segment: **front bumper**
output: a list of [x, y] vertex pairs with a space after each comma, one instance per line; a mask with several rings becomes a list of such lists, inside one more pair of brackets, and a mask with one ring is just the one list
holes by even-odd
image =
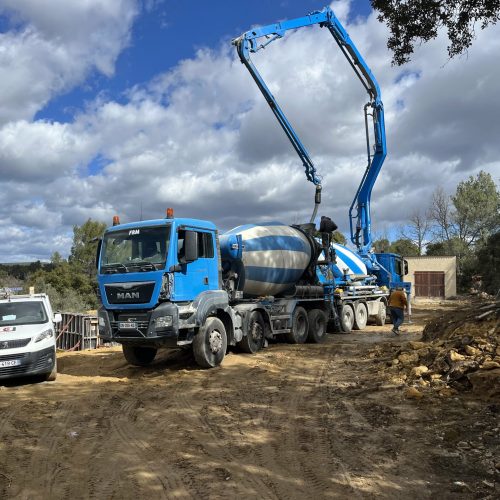
[[[178, 308], [175, 304], [169, 303], [163, 303], [153, 310], [147, 311], [137, 311], [129, 310], [125, 311], [111, 310], [106, 310], [103, 306], [98, 310], [99, 321], [99, 336], [106, 342], [113, 342], [161, 347], [177, 347], [179, 339], [179, 319]], [[165, 316], [172, 316], [172, 322], [171, 326], [159, 329], [155, 325], [156, 319]], [[129, 325], [125, 327], [122, 325]]]
[[0, 364], [5, 361], [5, 364], [16, 363], [14, 366], [0, 366], [0, 379], [4, 379], [41, 374], [51, 373], [56, 360], [56, 354], [55, 347], [50, 347], [36, 352], [30, 352], [2, 355], [0, 355]]

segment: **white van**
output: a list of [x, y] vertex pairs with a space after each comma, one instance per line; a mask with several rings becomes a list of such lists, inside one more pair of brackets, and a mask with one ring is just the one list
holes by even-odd
[[62, 320], [60, 314], [53, 315], [49, 299], [46, 294], [17, 295], [11, 295], [7, 292], [0, 294], [0, 379], [11, 378], [32, 375], [41, 375], [47, 381], [55, 381], [57, 374], [56, 349], [56, 338], [54, 324]]

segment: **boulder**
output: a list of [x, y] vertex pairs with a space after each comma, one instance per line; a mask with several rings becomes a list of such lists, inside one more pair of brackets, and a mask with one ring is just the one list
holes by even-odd
[[418, 353], [414, 352], [410, 353], [411, 352], [402, 352], [398, 357], [399, 362], [403, 365], [407, 366], [413, 364], [417, 362], [419, 358]]
[[411, 374], [414, 377], [421, 377], [421, 376], [429, 371], [429, 369], [428, 367], [424, 365], [420, 365], [413, 368], [412, 367]]
[[409, 399], [420, 399], [423, 397], [423, 393], [421, 392], [417, 389], [413, 387], [409, 387], [406, 391], [405, 393], [405, 397]]
[[408, 343], [411, 349], [416, 350], [422, 349], [428, 347], [428, 344], [424, 342], [418, 341], [411, 341]]
[[448, 359], [452, 362], [464, 361], [466, 359], [464, 355], [460, 354], [456, 351], [452, 349], [452, 350], [449, 351], [448, 355]]
[[498, 368], [500, 368], [500, 363], [499, 363], [495, 361], [491, 361], [487, 360], [480, 366], [481, 369], [486, 370], [490, 370]]
[[479, 370], [469, 374], [467, 376], [472, 385], [472, 388], [475, 393], [479, 395], [483, 395], [489, 398], [500, 398], [500, 368], [496, 368], [489, 370]]
[[467, 345], [464, 350], [468, 356], [478, 356], [482, 353], [481, 352], [480, 350], [469, 345]]

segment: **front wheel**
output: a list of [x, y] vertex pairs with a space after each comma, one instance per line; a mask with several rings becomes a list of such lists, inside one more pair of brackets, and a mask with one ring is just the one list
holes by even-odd
[[127, 345], [123, 344], [122, 349], [124, 356], [128, 363], [135, 366], [146, 366], [150, 364], [154, 359], [157, 353], [157, 348], [151, 347], [141, 346]]
[[320, 343], [324, 341], [326, 337], [327, 333], [327, 315], [323, 310], [319, 309], [313, 309], [308, 312], [309, 329], [308, 336], [308, 341], [314, 343]]
[[296, 344], [300, 344], [305, 343], [306, 339], [307, 339], [309, 327], [308, 318], [305, 308], [299, 306], [294, 309], [292, 320], [292, 326], [291, 331], [285, 334], [286, 338], [289, 343]]
[[250, 315], [247, 334], [237, 344], [239, 349], [243, 352], [252, 354], [257, 352], [264, 346], [264, 331], [265, 327], [264, 322], [260, 313], [254, 310]]
[[44, 375], [44, 380], [47, 381], [55, 381], [57, 377], [57, 360], [55, 360], [54, 363], [54, 365], [51, 371], [51, 372], [48, 373]]
[[196, 363], [201, 367], [206, 368], [211, 368], [220, 365], [225, 355], [227, 347], [227, 337], [225, 327], [221, 320], [215, 317], [208, 317], [205, 322], [193, 339], [193, 352]]

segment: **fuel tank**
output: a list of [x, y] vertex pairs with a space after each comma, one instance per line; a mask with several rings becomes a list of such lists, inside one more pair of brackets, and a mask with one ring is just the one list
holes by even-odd
[[276, 295], [291, 287], [299, 281], [315, 254], [314, 247], [314, 240], [299, 229], [276, 222], [256, 224], [250, 224], [239, 226], [221, 235], [220, 240], [222, 267], [226, 274], [232, 272], [237, 274], [236, 282], [238, 290], [243, 291], [244, 295], [250, 297], [272, 295]]

